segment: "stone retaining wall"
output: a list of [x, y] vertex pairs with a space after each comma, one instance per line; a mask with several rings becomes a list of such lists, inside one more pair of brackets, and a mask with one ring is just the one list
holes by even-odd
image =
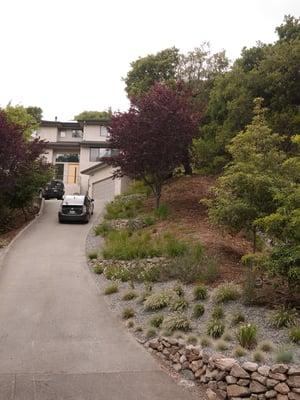
[[277, 364], [270, 366], [264, 365], [260, 367], [257, 363], [249, 362], [245, 362], [241, 364], [235, 359], [231, 358], [227, 358], [219, 354], [212, 355], [199, 346], [186, 345], [183, 340], [163, 337], [148, 341], [144, 344], [152, 352], [157, 354], [177, 371], [208, 386], [207, 395], [210, 400], [215, 399], [253, 399], [263, 400], [268, 399], [289, 400], [300, 400], [300, 367], [290, 366], [282, 364]]

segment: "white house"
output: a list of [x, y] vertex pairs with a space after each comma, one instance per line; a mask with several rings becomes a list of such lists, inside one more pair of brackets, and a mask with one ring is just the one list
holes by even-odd
[[47, 151], [45, 155], [48, 162], [55, 166], [55, 178], [63, 181], [65, 185], [66, 194], [80, 193], [83, 194], [88, 193], [93, 197], [106, 200], [111, 200], [114, 196], [119, 194], [126, 189], [128, 181], [126, 178], [112, 180], [113, 169], [101, 161], [102, 158], [110, 155], [112, 150], [108, 148], [107, 139], [108, 135], [107, 126], [108, 120], [98, 121], [70, 122], [48, 121], [43, 120], [40, 125], [37, 135], [40, 139], [47, 141]]

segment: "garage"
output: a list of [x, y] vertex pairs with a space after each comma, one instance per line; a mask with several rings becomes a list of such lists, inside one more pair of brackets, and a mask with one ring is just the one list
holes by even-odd
[[94, 199], [106, 202], [112, 201], [115, 195], [115, 181], [110, 177], [111, 178], [104, 179], [100, 181], [92, 183], [92, 195]]

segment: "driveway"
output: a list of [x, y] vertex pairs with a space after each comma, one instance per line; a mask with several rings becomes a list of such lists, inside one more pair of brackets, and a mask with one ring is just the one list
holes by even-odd
[[[64, 399], [73, 400], [178, 400], [197, 399], [197, 396], [176, 385], [171, 379], [125, 329], [115, 315], [111, 313], [86, 266], [85, 253], [85, 241], [90, 225], [60, 225], [57, 221], [58, 201], [46, 201], [44, 213], [16, 242], [5, 258], [0, 274], [0, 400], [60, 400]], [[98, 205], [98, 213], [102, 207]]]

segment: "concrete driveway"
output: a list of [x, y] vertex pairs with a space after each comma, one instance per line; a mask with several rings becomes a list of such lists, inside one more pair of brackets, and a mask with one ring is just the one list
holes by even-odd
[[60, 400], [64, 399], [73, 400], [169, 400], [197, 399], [197, 396], [178, 386], [159, 367], [149, 354], [135, 341], [109, 309], [97, 289], [93, 279], [85, 264], [85, 238], [91, 225], [57, 224], [57, 211], [59, 202], [52, 200], [46, 202], [43, 216], [29, 228], [16, 242], [5, 258], [0, 274], [0, 400]]

